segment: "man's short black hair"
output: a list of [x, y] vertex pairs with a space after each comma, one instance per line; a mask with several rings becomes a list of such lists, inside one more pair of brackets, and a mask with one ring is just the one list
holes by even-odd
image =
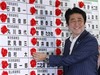
[[81, 14], [84, 20], [84, 25], [86, 22], [86, 15], [85, 11], [84, 11], [77, 7], [75, 7], [71, 9], [69, 8], [65, 13], [65, 19], [67, 24], [70, 24], [68, 23], [69, 21], [70, 15], [74, 14], [75, 13]]

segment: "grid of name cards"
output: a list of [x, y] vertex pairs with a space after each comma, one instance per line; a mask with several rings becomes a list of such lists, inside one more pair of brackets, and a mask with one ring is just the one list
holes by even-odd
[[[63, 75], [62, 67], [50, 67], [49, 64], [44, 61], [38, 62], [35, 61], [32, 57], [32, 53], [35, 52], [43, 52], [49, 55], [62, 55], [64, 46], [64, 42], [66, 38], [67, 39], [70, 34], [67, 27], [64, 16], [65, 12], [68, 8], [72, 8], [72, 7], [76, 6], [81, 8], [87, 12], [87, 18], [86, 29], [92, 33], [99, 41], [100, 37], [100, 30], [98, 20], [98, 1], [96, 0], [86, 0], [82, 1], [84, 2], [82, 5], [82, 2], [78, 0], [0, 0], [0, 75]], [[84, 4], [84, 7], [80, 7], [83, 6]]]

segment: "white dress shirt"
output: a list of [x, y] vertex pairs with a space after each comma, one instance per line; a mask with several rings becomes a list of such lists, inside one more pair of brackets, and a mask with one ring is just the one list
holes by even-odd
[[73, 37], [71, 34], [69, 41], [70, 39], [71, 43], [70, 50], [69, 54], [71, 54], [75, 43], [78, 38], [80, 35], [74, 38]]

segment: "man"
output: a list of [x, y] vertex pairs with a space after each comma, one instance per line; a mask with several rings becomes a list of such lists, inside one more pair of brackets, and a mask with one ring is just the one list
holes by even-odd
[[[63, 66], [63, 73], [64, 71], [63, 75], [97, 75], [97, 67], [98, 51], [98, 44], [96, 38], [91, 35], [90, 33], [85, 30], [86, 17], [86, 13], [82, 10], [76, 7], [72, 8], [74, 9], [68, 9], [65, 14], [65, 19], [69, 29], [71, 31], [72, 35], [67, 39], [66, 39], [65, 43], [64, 52], [62, 56], [52, 55], [49, 56], [49, 61], [50, 66]], [[49, 55], [45, 55], [47, 54], [37, 52], [33, 54], [33, 58], [37, 60], [38, 61], [45, 60], [48, 56]]]

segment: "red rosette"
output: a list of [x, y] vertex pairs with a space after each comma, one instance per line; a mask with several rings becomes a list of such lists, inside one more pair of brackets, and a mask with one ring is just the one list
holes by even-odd
[[58, 48], [56, 48], [56, 55], [60, 55], [61, 54], [61, 50]]
[[58, 16], [61, 14], [61, 10], [60, 9], [56, 9], [55, 11], [55, 15]]
[[62, 23], [60, 19], [56, 19], [56, 25], [58, 26]]
[[36, 60], [32, 60], [31, 59], [30, 64], [32, 68], [36, 66]]
[[57, 39], [56, 42], [56, 46], [60, 46], [61, 44], [61, 40]]
[[84, 6], [84, 2], [80, 1], [81, 2], [78, 2], [80, 8], [82, 8]]
[[60, 35], [62, 31], [61, 30], [60, 28], [56, 28], [55, 31], [56, 35]]
[[63, 75], [63, 70], [62, 69], [58, 69], [57, 71], [57, 75]]
[[8, 30], [6, 26], [5, 25], [1, 27], [1, 32], [4, 34], [8, 32]]
[[30, 53], [33, 57], [33, 53], [37, 52], [36, 51], [35, 47], [34, 49], [33, 47], [30, 51]]
[[7, 61], [3, 61], [1, 62], [2, 66], [3, 69], [7, 68], [8, 64]]
[[32, 4], [36, 1], [34, 0], [29, 0], [29, 3]]
[[30, 31], [30, 34], [33, 36], [36, 32], [36, 30], [33, 26]]
[[3, 71], [2, 74], [3, 75], [8, 75], [8, 72], [7, 71]]
[[6, 2], [2, 1], [4, 2], [1, 2], [0, 6], [2, 10], [4, 10], [8, 7], [7, 6]]
[[32, 38], [31, 41], [32, 44], [35, 45], [37, 44], [37, 39], [36, 38]]
[[55, 7], [59, 7], [60, 5], [61, 4], [59, 0], [56, 0], [55, 3]]
[[7, 15], [5, 14], [1, 14], [0, 17], [2, 22], [5, 22], [7, 19]]
[[31, 71], [30, 74], [31, 75], [36, 75], [35, 71]]
[[32, 15], [35, 14], [36, 10], [34, 7], [31, 7], [30, 10], [30, 12]]
[[36, 21], [33, 17], [30, 22], [31, 26], [35, 26], [36, 25]]
[[6, 50], [8, 49], [2, 48], [1, 50], [1, 54], [3, 57], [7, 56], [8, 51]]

